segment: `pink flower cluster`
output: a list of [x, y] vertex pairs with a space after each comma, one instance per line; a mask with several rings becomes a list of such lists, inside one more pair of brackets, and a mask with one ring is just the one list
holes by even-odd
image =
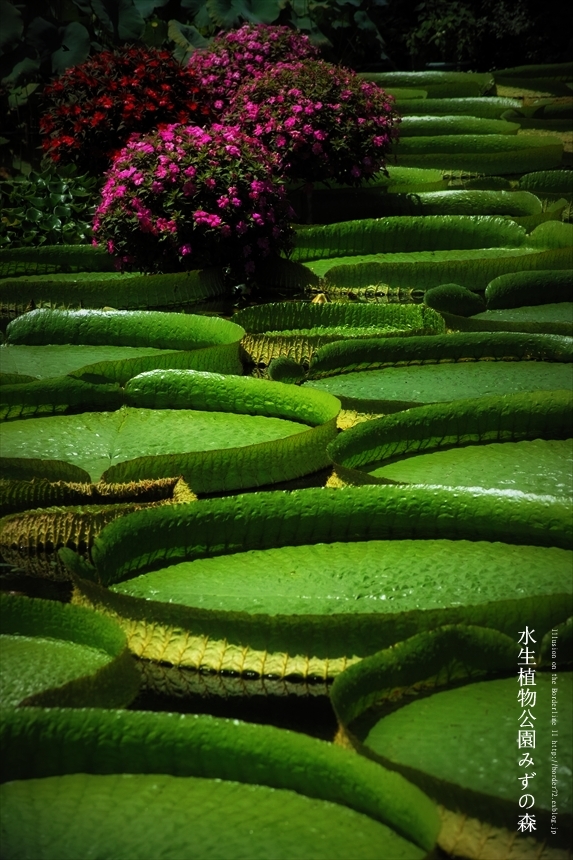
[[393, 109], [393, 99], [375, 84], [364, 81], [353, 72], [319, 60], [308, 60], [292, 63], [278, 63], [271, 69], [261, 72], [239, 88], [223, 118], [230, 123], [240, 123], [242, 128], [280, 156], [282, 173], [290, 179], [308, 182], [330, 180], [356, 185], [384, 167], [386, 155], [397, 132], [396, 125], [398, 119]]
[[219, 113], [228, 107], [229, 100], [245, 79], [262, 72], [279, 61], [318, 58], [318, 51], [311, 43], [308, 37], [285, 26], [256, 25], [246, 24], [237, 30], [222, 33], [215, 37], [209, 48], [195, 51], [191, 56], [188, 67], [199, 79], [203, 92], [209, 96], [212, 108]]
[[253, 274], [259, 261], [270, 254], [289, 250], [292, 245], [291, 210], [282, 184], [272, 177], [277, 161], [259, 141], [247, 136], [236, 126], [214, 125], [207, 130], [197, 126], [171, 125], [144, 137], [133, 136], [109, 170], [94, 222], [94, 244], [104, 244], [121, 267], [132, 266], [144, 271], [170, 271], [214, 265], [227, 266], [240, 279]]

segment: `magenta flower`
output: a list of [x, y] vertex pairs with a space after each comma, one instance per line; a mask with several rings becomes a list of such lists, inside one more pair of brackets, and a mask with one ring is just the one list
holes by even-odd
[[305, 59], [318, 57], [318, 51], [306, 36], [285, 26], [261, 25], [246, 24], [238, 29], [217, 35], [208, 48], [197, 50], [191, 55], [188, 68], [198, 76], [201, 84], [202, 91], [211, 94], [211, 108], [215, 111], [220, 112], [227, 108], [232, 97], [242, 81], [270, 68], [276, 63], [288, 58], [292, 60]]
[[351, 71], [316, 59], [277, 64], [272, 69], [260, 72], [242, 85], [235, 95], [225, 117], [227, 123], [242, 123], [242, 128], [280, 156], [281, 169], [288, 179], [309, 182], [331, 179], [355, 185], [384, 168], [386, 155], [397, 132], [398, 119], [393, 109], [393, 99], [375, 84], [364, 81]]
[[119, 154], [108, 174], [94, 221], [94, 239], [113, 254], [120, 268], [133, 267], [143, 271], [170, 271], [216, 265], [227, 266], [234, 278], [250, 277], [264, 257], [290, 250], [292, 231], [290, 221], [294, 214], [287, 201], [284, 185], [277, 177], [278, 159], [257, 140], [248, 136], [236, 125], [214, 125], [208, 130], [180, 124], [131, 142]]

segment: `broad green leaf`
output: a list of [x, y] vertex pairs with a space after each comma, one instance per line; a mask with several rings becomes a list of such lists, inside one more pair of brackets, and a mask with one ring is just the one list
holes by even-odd
[[573, 303], [569, 301], [549, 304], [538, 304], [513, 308], [488, 310], [467, 318], [463, 322], [453, 315], [443, 314], [448, 327], [460, 330], [481, 331], [515, 331], [573, 336]]
[[[186, 674], [196, 672], [238, 673], [239, 677], [256, 678], [262, 694], [266, 677], [298, 681], [302, 695], [311, 684], [324, 694], [331, 679], [361, 658], [402, 639], [441, 624], [472, 623], [511, 633], [523, 612], [528, 611], [531, 624], [546, 630], [569, 614], [568, 598], [572, 553], [556, 547], [511, 546], [499, 543], [438, 540], [404, 541], [395, 538], [390, 541], [301, 546], [205, 559], [158, 570], [107, 590], [86, 580], [77, 580], [72, 602], [114, 617], [122, 627], [132, 651], [139, 659], [170, 665], [181, 673], [181, 688]], [[204, 591], [195, 593], [194, 574]], [[546, 569], [552, 569], [551, 583], [546, 583]], [[150, 673], [146, 673], [146, 684], [153, 688]], [[489, 498], [496, 510], [500, 499]]]
[[[152, 458], [161, 455], [171, 455], [232, 449], [285, 438], [290, 435], [301, 433], [305, 428], [300, 424], [282, 419], [180, 409], [137, 409], [125, 407], [114, 413], [86, 413], [75, 416], [59, 416], [10, 422], [3, 430], [3, 454], [7, 457], [23, 457], [54, 459], [63, 459], [88, 470], [93, 481], [99, 480], [110, 467], [137, 457], [150, 459], [146, 471], [154, 471]], [[174, 470], [179, 465], [176, 457], [170, 457]]]
[[573, 383], [571, 364], [536, 361], [482, 361], [425, 364], [421, 366], [389, 367], [379, 370], [370, 370], [321, 379], [309, 379], [304, 385], [333, 395], [340, 399], [345, 408], [355, 408], [364, 411], [396, 411], [396, 407], [402, 408], [475, 397], [509, 394], [513, 392], [554, 391], [571, 388]]
[[573, 346], [570, 338], [551, 335], [537, 335], [501, 332], [496, 334], [486, 333], [456, 333], [444, 336], [385, 339], [375, 339], [356, 342], [348, 341], [327, 345], [317, 352], [310, 366], [309, 376], [313, 379], [352, 371], [404, 365], [436, 364], [442, 362], [478, 361], [483, 360], [529, 360], [556, 362], [573, 362]]
[[[215, 317], [146, 311], [68, 311], [43, 309], [25, 314], [9, 324], [6, 335], [7, 349], [0, 352], [0, 360], [8, 372], [32, 372], [49, 377], [66, 372], [90, 382], [111, 381], [123, 383], [139, 373], [159, 367], [184, 367], [200, 370], [240, 373], [239, 342], [244, 332], [240, 325]], [[46, 355], [45, 373], [37, 368]]]
[[573, 493], [573, 439], [564, 441], [536, 439], [529, 441], [472, 445], [459, 449], [453, 449], [410, 457], [392, 465], [384, 465], [368, 471], [374, 476], [399, 482], [454, 486], [495, 488], [507, 491], [570, 497]]
[[[483, 856], [483, 839], [495, 848], [496, 856], [522, 857], [521, 849], [514, 853], [516, 804], [525, 789], [518, 784], [524, 772], [531, 773], [533, 768], [521, 766], [520, 757], [529, 751], [535, 765], [534, 776], [535, 814], [546, 833], [550, 829], [551, 777], [556, 777], [559, 795], [567, 806], [570, 802], [571, 718], [570, 673], [536, 673], [536, 704], [530, 706], [535, 718], [541, 704], [543, 712], [551, 715], [553, 703], [557, 701], [560, 753], [557, 762], [549, 716], [545, 732], [539, 722], [534, 750], [516, 750], [516, 726], [524, 709], [516, 699], [515, 667], [518, 662], [519, 639], [525, 624], [521, 622], [505, 637], [482, 628], [445, 627], [413, 637], [360, 662], [340, 675], [332, 687], [332, 700], [345, 735], [371, 758], [402, 772], [445, 806], [441, 811], [443, 826], [438, 842], [443, 849], [477, 860]], [[566, 856], [568, 836], [566, 827], [546, 852], [542, 843], [528, 845], [537, 857], [545, 858]], [[511, 674], [507, 679], [482, 681], [480, 675]], [[543, 632], [528, 624], [534, 642], [541, 643]], [[541, 645], [530, 644], [531, 650], [537, 652]], [[458, 688], [439, 691], [446, 685]]]
[[[377, 218], [391, 216], [452, 215], [472, 215], [476, 216], [499, 215], [524, 216], [541, 213], [542, 205], [538, 197], [528, 191], [505, 191], [508, 180], [494, 176], [479, 180], [479, 185], [473, 189], [465, 171], [420, 169], [402, 167], [403, 174], [396, 176], [396, 184], [390, 184], [387, 188], [377, 181], [370, 186], [364, 185], [357, 189], [350, 188], [314, 189], [311, 200], [306, 195], [290, 196], [299, 220], [321, 224], [329, 224], [354, 219]], [[452, 185], [459, 186], [452, 190]]]
[[[544, 170], [560, 167], [563, 157], [563, 142], [546, 136], [539, 139], [539, 144], [526, 147], [516, 147], [512, 150], [477, 152], [439, 152], [402, 153], [398, 151], [398, 158], [401, 165], [416, 167], [432, 167], [448, 170], [462, 170], [492, 175], [511, 174], [529, 171]], [[419, 138], [406, 138], [403, 140], [416, 140]], [[520, 140], [512, 136], [510, 140]]]
[[525, 244], [526, 238], [525, 230], [514, 222], [496, 217], [476, 216], [409, 216], [343, 222], [332, 225], [297, 227], [294, 250], [290, 258], [302, 262], [335, 257], [384, 253], [399, 253], [417, 251], [484, 248], [493, 247], [517, 247]]
[[[489, 396], [418, 407], [356, 426], [337, 438], [329, 447], [329, 453], [336, 464], [348, 469], [358, 469], [368, 471], [396, 460], [401, 461], [400, 468], [410, 462], [409, 458], [443, 449], [440, 459], [445, 455], [444, 469], [437, 478], [438, 485], [449, 481], [454, 464], [448, 459], [457, 455], [481, 458], [482, 454], [478, 450], [464, 446], [484, 445], [489, 451], [490, 443], [511, 443], [509, 449], [499, 444], [491, 449], [502, 457], [500, 450], [512, 451], [511, 444], [520, 443], [523, 456], [527, 458], [527, 451], [534, 451], [533, 440], [565, 440], [571, 436], [570, 415], [573, 399], [570, 391], [542, 392], [519, 393], [502, 396]], [[516, 477], [526, 484], [530, 479], [526, 470], [515, 465]], [[496, 486], [495, 479], [512, 481], [506, 476], [490, 474], [491, 488]], [[539, 467], [534, 468], [535, 454], [529, 461], [529, 466], [539, 473]], [[557, 474], [552, 483], [555, 491], [560, 480]], [[499, 460], [496, 468], [507, 467], [506, 461]], [[479, 481], [479, 466], [476, 487], [489, 486]], [[433, 484], [431, 479], [416, 482]], [[550, 467], [551, 455], [544, 465]], [[563, 454], [555, 454], [560, 461]], [[522, 490], [517, 483], [514, 490]], [[511, 492], [511, 484], [504, 487]], [[539, 475], [535, 480], [544, 481]], [[563, 489], [555, 495], [563, 495]]]
[[522, 103], [519, 99], [496, 97], [490, 97], [486, 99], [478, 97], [457, 98], [448, 98], [406, 99], [396, 101], [396, 108], [400, 114], [420, 116], [426, 115], [441, 116], [448, 116], [457, 115], [494, 118], [500, 118], [505, 111], [513, 109], [519, 110]]
[[413, 87], [426, 90], [431, 100], [441, 99], [470, 100], [475, 103], [475, 99], [494, 88], [494, 79], [490, 73], [484, 73], [420, 71], [415, 72], [405, 71], [384, 71], [382, 72], [368, 72], [360, 73], [360, 77], [374, 82], [387, 91], [392, 91], [393, 87]]
[[440, 626], [433, 630], [419, 633], [369, 657], [342, 673], [332, 686], [332, 703], [340, 725], [347, 736], [356, 731], [369, 731], [360, 724], [368, 714], [380, 714], [394, 702], [401, 706], [413, 695], [419, 696], [465, 682], [480, 680], [486, 676], [512, 672], [518, 659], [519, 644], [512, 636], [489, 628], [472, 625], [457, 624]]
[[58, 49], [52, 52], [51, 57], [52, 73], [59, 75], [63, 73], [67, 68], [81, 64], [87, 59], [90, 49], [90, 36], [88, 31], [85, 26], [77, 21], [71, 21], [67, 26], [60, 31], [61, 44], [59, 45]]
[[[551, 548], [516, 547], [500, 543], [435, 540], [392, 540], [321, 544], [251, 551], [189, 561], [148, 573], [111, 587], [116, 593], [189, 607], [272, 616], [337, 615], [359, 616], [364, 615], [394, 616], [422, 608], [427, 611], [502, 599], [521, 577], [525, 588], [530, 589], [543, 580], [543, 571], [549, 567], [561, 589], [567, 579], [567, 568], [573, 557], [568, 551]], [[488, 571], [486, 592], [480, 597], [479, 587], [485, 567]]]
[[509, 122], [504, 119], [494, 119], [466, 116], [439, 117], [429, 115], [427, 116], [407, 116], [402, 119], [399, 126], [401, 142], [406, 137], [462, 134], [466, 135], [495, 134], [515, 135], [520, 127], [519, 122]]
[[[108, 307], [127, 310], [192, 306], [213, 298], [229, 297], [229, 292], [220, 269], [211, 269], [163, 275], [120, 274], [116, 272], [74, 271], [72, 275], [68, 266], [63, 272], [55, 266], [44, 267], [50, 274], [41, 272], [35, 274], [9, 270], [11, 266], [5, 263], [6, 274], [0, 282], [0, 299], [3, 307], [17, 314], [24, 313], [31, 308], [97, 308]], [[88, 259], [86, 268], [96, 268]], [[89, 246], [74, 246], [83, 249], [94, 250]], [[2, 271], [2, 255], [0, 251], [0, 271]], [[15, 262], [13, 268], [25, 265]]]
[[[124, 403], [124, 392], [117, 384], [95, 384], [67, 376], [61, 377], [48, 377], [48, 379], [2, 385], [0, 389], [0, 416], [2, 420], [12, 420], [88, 410], [93, 411], [110, 411], [120, 408]], [[26, 347], [15, 347], [16, 350], [35, 349]], [[52, 350], [49, 346], [43, 349]]]
[[111, 620], [72, 606], [56, 602], [2, 594], [0, 598], [0, 607], [2, 619], [2, 708], [26, 705], [77, 707], [87, 706], [114, 707], [126, 705], [135, 695], [139, 685], [137, 673], [127, 650], [124, 636], [116, 623]]
[[571, 286], [573, 279], [573, 270], [545, 270], [547, 271], [512, 273], [495, 279], [486, 287], [485, 296], [487, 302], [488, 310], [566, 302], [571, 300]]
[[196, 349], [219, 343], [229, 343], [237, 341], [244, 334], [239, 326], [219, 318], [149, 311], [108, 311], [86, 310], [75, 311], [53, 310], [36, 310], [28, 313], [10, 323], [6, 332], [6, 344], [42, 345], [65, 344], [130, 346], [135, 347], [152, 347], [160, 349]]
[[499, 275], [522, 270], [572, 268], [572, 253], [569, 248], [541, 249], [529, 245], [516, 248], [491, 248], [468, 250], [417, 251], [408, 253], [376, 254], [365, 256], [349, 256], [311, 262], [303, 265], [315, 276], [323, 279], [323, 286], [327, 288], [331, 286], [349, 289], [383, 283], [392, 286], [426, 289], [445, 283], [457, 283], [470, 289], [484, 290], [488, 283]]
[[493, 154], [501, 156], [511, 152], [513, 156], [529, 150], [557, 146], [555, 139], [548, 136], [519, 136], [503, 134], [442, 134], [434, 136], [401, 136], [399, 141], [394, 146], [394, 151], [399, 159], [412, 156], [428, 157], [434, 154], [447, 154], [455, 157], [470, 154], [478, 159], [480, 155]]
[[256, 493], [227, 499], [205, 500], [200, 504], [170, 509], [159, 508], [133, 514], [106, 527], [94, 542], [92, 557], [95, 568], [85, 572], [107, 586], [151, 570], [188, 560], [244, 551], [338, 541], [405, 539], [494, 540], [509, 543], [570, 547], [569, 505], [562, 500], [505, 493], [493, 490], [472, 494], [461, 489], [455, 498], [446, 489], [421, 486], [386, 486], [347, 487], [343, 492], [324, 488], [300, 490], [289, 493]]
[[0, 716], [2, 759], [2, 781], [61, 775], [68, 773], [161, 773], [181, 777], [192, 776], [268, 786], [277, 789], [289, 789], [303, 795], [340, 804], [386, 824], [420, 845], [430, 847], [435, 840], [438, 825], [435, 810], [422, 793], [400, 777], [346, 750], [301, 734], [272, 727], [206, 716], [134, 711], [27, 709], [18, 713], [6, 712]]
[[317, 349], [327, 343], [342, 339], [381, 336], [393, 337], [406, 335], [437, 334], [443, 331], [441, 318], [438, 314], [418, 305], [347, 304], [335, 303], [282, 302], [247, 308], [238, 312], [233, 319], [247, 331], [242, 341], [242, 346], [253, 364], [269, 364], [272, 359], [283, 356], [301, 363], [308, 363]]
[[545, 192], [560, 194], [573, 194], [573, 178], [570, 170], [555, 170], [553, 171], [542, 171], [536, 172], [522, 176], [519, 181], [519, 188], [530, 191], [537, 194]]
[[384, 856], [399, 860], [422, 860], [426, 852], [398, 836], [380, 823], [336, 804], [308, 798], [287, 790], [191, 777], [181, 778], [166, 775], [122, 774], [103, 776], [76, 774], [67, 776], [11, 783], [0, 790], [6, 823], [4, 841], [7, 860], [33, 856], [41, 860], [71, 860], [94, 852], [103, 857], [120, 856], [129, 860], [158, 856], [171, 860], [189, 857], [264, 860], [271, 855], [278, 860], [288, 860], [301, 852], [311, 860], [377, 860]]
[[136, 377], [126, 390], [129, 403], [133, 404], [116, 412], [86, 413], [9, 422], [3, 437], [4, 458], [28, 458], [66, 461], [88, 471], [92, 480], [103, 479], [112, 483], [184, 475], [199, 493], [261, 485], [304, 475], [327, 466], [326, 445], [336, 434], [335, 422], [340, 403], [329, 395], [293, 391], [291, 387], [247, 378], [243, 379], [190, 371], [158, 371]]
[[547, 77], [559, 80], [569, 80], [573, 75], [573, 63], [569, 62], [545, 64], [531, 64], [496, 70], [492, 73], [495, 80], [498, 76], [505, 77], [521, 78], [540, 77]]
[[22, 275], [43, 274], [53, 272], [71, 272], [84, 271], [113, 272], [115, 268], [113, 259], [104, 249], [87, 245], [49, 245], [33, 248], [23, 247], [0, 250], [0, 275], [4, 278]]
[[422, 185], [415, 193], [393, 193], [380, 200], [381, 213], [394, 216], [404, 215], [444, 216], [449, 215], [481, 216], [508, 215], [516, 217], [541, 213], [542, 207], [540, 200], [533, 194], [527, 191], [488, 190], [479, 189], [451, 189], [439, 191], [426, 190]]
[[66, 345], [32, 346], [21, 345], [17, 346], [0, 346], [0, 366], [2, 372], [37, 378], [57, 377], [91, 364], [102, 361], [118, 362], [140, 357], [159, 355], [164, 351], [153, 347]]
[[[518, 781], [525, 771], [531, 773], [533, 768], [518, 768], [518, 761], [522, 754], [516, 748], [516, 724], [523, 709], [516, 700], [516, 679], [511, 678], [473, 683], [454, 690], [440, 692], [422, 701], [413, 702], [379, 721], [363, 740], [366, 747], [386, 765], [393, 765], [451, 810], [454, 796], [457, 809], [511, 830], [515, 828], [516, 802], [524, 793]], [[557, 764], [557, 787], [560, 809], [567, 809], [571, 801], [571, 784], [569, 768], [572, 759], [571, 728], [572, 674], [560, 671], [558, 678], [558, 706], [559, 744], [556, 755], [552, 758], [552, 731], [549, 717], [544, 727], [540, 722], [536, 736], [534, 779], [535, 813], [539, 828], [547, 832], [550, 828], [552, 788], [552, 764]], [[536, 714], [551, 714], [552, 680], [549, 673], [536, 672]], [[567, 845], [567, 834], [562, 831], [556, 847]]]

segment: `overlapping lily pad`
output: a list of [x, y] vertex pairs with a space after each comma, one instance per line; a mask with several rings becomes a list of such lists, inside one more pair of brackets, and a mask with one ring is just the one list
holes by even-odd
[[[136, 656], [181, 673], [180, 691], [186, 690], [185, 672], [222, 672], [257, 681], [261, 693], [268, 678], [322, 686], [351, 663], [406, 636], [441, 623], [476, 622], [509, 632], [517, 621], [523, 599], [544, 630], [562, 618], [564, 596], [569, 588], [571, 557], [570, 506], [562, 499], [495, 492], [458, 491], [457, 495], [439, 488], [386, 486], [339, 490], [308, 490], [285, 494], [252, 494], [243, 497], [204, 501], [169, 512], [159, 508], [130, 515], [102, 530], [92, 549], [93, 569], [68, 552], [65, 560], [83, 579], [77, 580], [74, 601], [119, 619]], [[543, 570], [552, 569], [551, 584], [547, 583]], [[88, 579], [112, 586], [110, 590]]]
[[182, 479], [174, 478], [124, 484], [52, 482], [45, 479], [21, 480], [1, 479], [0, 484], [0, 510], [4, 515], [0, 521], [0, 549], [3, 561], [28, 575], [46, 577], [53, 580], [69, 579], [69, 574], [58, 558], [58, 550], [65, 546], [84, 556], [89, 553], [94, 538], [104, 526], [115, 518], [149, 506], [193, 501], [197, 498]]
[[[32, 308], [67, 309], [112, 307], [118, 310], [149, 309], [198, 306], [206, 300], [228, 298], [230, 291], [224, 279], [222, 269], [216, 268], [183, 273], [154, 275], [134, 274], [123, 274], [116, 272], [98, 272], [93, 265], [91, 271], [70, 273], [70, 268], [62, 269], [52, 266], [53, 274], [44, 273], [39, 263], [39, 274], [22, 274], [15, 271], [16, 277], [3, 277], [0, 281], [0, 316], [10, 319], [24, 313]], [[33, 262], [33, 252], [40, 252], [47, 249], [27, 249]], [[4, 271], [2, 253], [0, 252], [0, 274]], [[112, 259], [105, 253], [103, 258]], [[66, 253], [60, 253], [65, 260]], [[57, 258], [56, 253], [49, 258]], [[26, 271], [23, 260], [21, 266]]]
[[444, 320], [449, 328], [461, 331], [507, 331], [540, 333], [573, 336], [573, 302], [566, 301], [546, 304], [526, 305], [516, 308], [506, 308], [483, 311], [470, 317], [461, 317], [448, 313], [443, 313]]
[[382, 856], [391, 856], [395, 860], [422, 860], [426, 852], [369, 818], [338, 805], [308, 798], [286, 790], [189, 777], [184, 779], [161, 774], [96, 776], [78, 774], [69, 776], [15, 782], [1, 789], [3, 810], [8, 823], [4, 828], [5, 857], [20, 860], [31, 855], [41, 860], [58, 857], [62, 860], [72, 860], [95, 850], [103, 856], [121, 856], [129, 860], [161, 856], [169, 860], [198, 856], [206, 859], [248, 857], [253, 860], [264, 860], [271, 855], [278, 860], [288, 860], [301, 850], [317, 860], [345, 860], [350, 854], [357, 860], [377, 860]]
[[[326, 814], [335, 805], [342, 816], [354, 809], [354, 823], [378, 823], [388, 842], [379, 856], [421, 857], [412, 844], [428, 849], [434, 844], [439, 825], [435, 807], [420, 791], [399, 776], [331, 744], [296, 733], [265, 726], [203, 716], [135, 711], [109, 711], [58, 709], [29, 709], [21, 713], [7, 712], [0, 715], [0, 742], [3, 753], [1, 781], [28, 780], [51, 777], [49, 785], [59, 785], [54, 777], [77, 773], [97, 775], [111, 774], [170, 775], [183, 792], [194, 783], [198, 801], [202, 803], [201, 783], [205, 793], [213, 792], [217, 783], [231, 786], [239, 804], [259, 795], [256, 789], [264, 785], [286, 800], [293, 791], [313, 809], [312, 797]], [[251, 811], [247, 816], [252, 827], [259, 817]], [[146, 787], [147, 781], [134, 779], [131, 784]], [[235, 822], [233, 810], [225, 810], [226, 817]], [[403, 854], [403, 840], [408, 840], [410, 851]], [[93, 779], [92, 786], [106, 781]], [[186, 816], [197, 814], [186, 808]]]
[[570, 418], [573, 401], [572, 392], [559, 391], [484, 397], [416, 408], [382, 418], [351, 428], [328, 447], [335, 464], [335, 473], [340, 481], [352, 483], [387, 481], [438, 486], [496, 489], [510, 493], [571, 497], [573, 490], [570, 481], [572, 449]]
[[64, 461], [86, 470], [92, 481], [104, 480], [110, 484], [183, 475], [197, 492], [211, 492], [268, 484], [310, 473], [327, 465], [326, 445], [336, 434], [335, 422], [340, 403], [332, 396], [317, 392], [300, 392], [288, 386], [252, 379], [189, 371], [152, 371], [134, 378], [125, 386], [128, 405], [115, 412], [96, 412], [13, 421], [7, 424], [3, 433], [3, 454], [9, 467], [12, 460], [26, 458]]
[[247, 332], [242, 341], [242, 345], [251, 363], [268, 365], [275, 358], [284, 357], [303, 364], [308, 364], [315, 352], [324, 344], [349, 338], [393, 337], [438, 334], [444, 331], [443, 322], [440, 315], [428, 308], [415, 304], [399, 305], [283, 302], [248, 308], [237, 313], [234, 318]]
[[0, 599], [2, 618], [2, 669], [1, 702], [3, 708], [27, 705], [77, 707], [118, 707], [128, 704], [136, 694], [139, 684], [138, 676], [126, 646], [125, 636], [114, 621], [79, 608], [50, 601], [1, 594]]
[[57, 377], [67, 373], [88, 382], [117, 382], [122, 384], [139, 373], [158, 367], [180, 367], [219, 372], [240, 373], [239, 343], [244, 332], [238, 325], [222, 319], [202, 316], [145, 311], [90, 311], [35, 310], [9, 323], [5, 344], [0, 352], [3, 370], [11, 374], [18, 373], [39, 377]]
[[[445, 807], [439, 844], [447, 850], [468, 858], [483, 858], [483, 841], [488, 830], [499, 856], [507, 856], [515, 839], [516, 800], [527, 791], [518, 784], [524, 773], [531, 774], [528, 791], [534, 797], [537, 826], [527, 849], [544, 858], [565, 857], [571, 833], [570, 819], [565, 814], [558, 828], [551, 826], [552, 797], [558, 796], [560, 810], [570, 804], [571, 720], [571, 673], [559, 671], [557, 689], [550, 673], [536, 671], [536, 704], [529, 709], [534, 714], [551, 713], [552, 701], [559, 701], [559, 753], [551, 743], [556, 736], [538, 726], [536, 746], [529, 751], [532, 762], [528, 767], [517, 765], [525, 750], [515, 752], [516, 724], [523, 709], [516, 700], [515, 666], [518, 662], [519, 632], [508, 638], [488, 629], [447, 627], [415, 636], [369, 658], [339, 676], [332, 689], [332, 700], [346, 736], [371, 758], [398, 770], [424, 789]], [[542, 639], [542, 630], [527, 626], [533, 639], [530, 648], [537, 653]], [[555, 830], [550, 849], [545, 850], [543, 834]], [[433, 694], [412, 700], [412, 694], [434, 690]], [[501, 674], [509, 677], [495, 680], [481, 679]], [[558, 793], [552, 791], [552, 778]]]
[[309, 368], [308, 379], [302, 386], [330, 392], [339, 398], [344, 407], [364, 412], [387, 413], [425, 404], [486, 395], [525, 391], [569, 389], [572, 382], [572, 343], [569, 337], [502, 332], [494, 333], [467, 332], [434, 337], [397, 338], [384, 342], [380, 340], [348, 341], [324, 346], [314, 355]]

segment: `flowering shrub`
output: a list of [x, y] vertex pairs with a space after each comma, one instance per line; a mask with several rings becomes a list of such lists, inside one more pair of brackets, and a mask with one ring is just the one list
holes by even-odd
[[258, 141], [248, 137], [236, 127], [214, 125], [207, 131], [196, 126], [172, 125], [146, 136], [132, 139], [115, 160], [110, 170], [94, 220], [94, 243], [104, 244], [121, 267], [130, 266], [146, 271], [171, 271], [213, 265], [225, 265], [239, 278], [252, 275], [258, 261], [272, 253], [290, 249], [292, 229], [289, 222], [293, 214], [283, 186], [272, 180], [276, 160]]
[[196, 74], [192, 70], [181, 68], [168, 51], [142, 47], [129, 47], [103, 51], [79, 65], [69, 69], [45, 89], [43, 94], [48, 109], [40, 121], [43, 151], [56, 163], [74, 163], [85, 170], [100, 173], [107, 169], [113, 157], [126, 142], [132, 132], [147, 132], [163, 123], [188, 122], [200, 123], [209, 119], [210, 113], [206, 106]]
[[230, 110], [225, 115], [225, 121], [241, 123], [241, 127], [280, 155], [282, 170], [287, 177], [311, 182], [331, 179], [355, 185], [384, 167], [386, 154], [397, 131], [395, 124], [399, 120], [393, 111], [393, 99], [375, 84], [364, 81], [353, 72], [321, 61], [308, 60], [294, 63], [280, 63], [241, 86], [234, 97]]
[[285, 26], [256, 25], [246, 24], [239, 29], [219, 34], [213, 41], [209, 48], [195, 51], [189, 61], [189, 68], [198, 74], [202, 88], [209, 93], [211, 105], [218, 112], [228, 107], [229, 100], [245, 79], [264, 70], [280, 61], [303, 59], [318, 57], [318, 51], [311, 43], [308, 37]]

